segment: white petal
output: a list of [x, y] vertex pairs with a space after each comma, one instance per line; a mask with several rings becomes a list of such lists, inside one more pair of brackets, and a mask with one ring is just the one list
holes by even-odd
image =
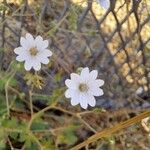
[[70, 77], [71, 75], [71, 80], [75, 80], [73, 81], [78, 82], [80, 78], [80, 76], [79, 75], [75, 73], [71, 73]]
[[52, 56], [52, 52], [50, 50], [46, 49], [44, 51], [43, 49], [43, 54], [47, 57], [48, 57]]
[[44, 49], [48, 47], [49, 43], [48, 40], [44, 40], [43, 43], [43, 47]]
[[89, 68], [87, 67], [85, 68], [83, 68], [81, 72], [81, 76], [84, 80], [85, 79], [89, 78]]
[[96, 96], [100, 96], [104, 94], [103, 90], [99, 88], [91, 88], [90, 86], [89, 92], [90, 94]]
[[98, 2], [104, 9], [108, 9], [110, 6], [110, 0], [98, 0]]
[[44, 40], [43, 42], [43, 38], [41, 36], [37, 36], [35, 40], [36, 45], [39, 51], [41, 51], [47, 48], [49, 43], [48, 40]]
[[30, 33], [26, 33], [26, 41], [27, 39], [29, 43], [30, 42], [32, 41], [33, 43], [34, 39], [33, 37]]
[[92, 79], [96, 79], [98, 75], [98, 71], [96, 70], [94, 70], [90, 72], [90, 78]]
[[87, 109], [88, 105], [88, 98], [86, 94], [80, 94], [79, 99], [80, 104], [82, 108]]
[[67, 98], [71, 98], [72, 94], [70, 90], [71, 89], [67, 89], [65, 92], [65, 97]]
[[66, 98], [70, 98], [70, 97], [74, 98], [78, 97], [80, 93], [76, 90], [72, 89], [67, 89], [65, 93]]
[[18, 47], [14, 49], [14, 51], [17, 55], [18, 54], [22, 53], [23, 48], [22, 47]]
[[96, 101], [94, 97], [95, 96], [89, 95], [88, 102], [89, 105], [93, 107], [96, 105]]
[[22, 47], [27, 48], [29, 47], [27, 40], [23, 37], [20, 38], [20, 43]]
[[68, 89], [67, 89], [65, 93], [65, 97], [67, 98], [71, 98], [71, 105], [75, 106], [76, 105], [79, 103], [79, 97], [78, 99], [79, 95], [79, 94], [76, 90]]
[[104, 80], [98, 79], [94, 81], [97, 86], [100, 87], [104, 85]]
[[79, 104], [79, 102], [78, 97], [73, 97], [75, 98], [71, 98], [71, 105], [75, 106], [75, 105]]
[[35, 38], [35, 42], [38, 43], [42, 42], [43, 40], [44, 39], [40, 36], [38, 36]]
[[21, 62], [25, 60], [25, 57], [22, 55], [18, 55], [16, 58], [17, 61]]
[[48, 64], [49, 63], [49, 59], [47, 58], [43, 58], [40, 62], [44, 64]]
[[33, 68], [33, 63], [31, 62], [32, 61], [26, 60], [24, 66], [27, 71], [31, 70], [32, 66]]
[[49, 50], [46, 49], [38, 53], [37, 58], [39, 61], [40, 62], [44, 64], [48, 64], [49, 62], [49, 58], [46, 58], [52, 55], [52, 52]]
[[73, 89], [77, 89], [77, 83], [69, 79], [68, 78], [65, 82], [66, 86], [69, 88]]
[[34, 70], [39, 71], [41, 68], [41, 63], [37, 61], [35, 61], [33, 65]]

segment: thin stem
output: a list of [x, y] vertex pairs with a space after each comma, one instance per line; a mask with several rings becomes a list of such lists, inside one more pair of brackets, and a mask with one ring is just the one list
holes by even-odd
[[30, 105], [31, 117], [33, 116], [33, 106], [32, 102], [33, 104], [32, 99], [32, 91], [30, 89], [29, 94]]
[[32, 116], [30, 121], [28, 125], [28, 130], [30, 130], [30, 128], [32, 124], [32, 123], [35, 119], [46, 111], [52, 108], [51, 104], [50, 106], [48, 106], [35, 114], [32, 115], [34, 116]]
[[10, 116], [9, 104], [8, 91], [7, 86], [5, 86], [5, 95], [6, 101], [7, 111], [7, 115]]
[[130, 126], [139, 122], [143, 119], [150, 116], [150, 109], [146, 111], [137, 116], [130, 119], [126, 121], [120, 123], [111, 128], [107, 128], [102, 131], [97, 133], [90, 137], [85, 141], [72, 148], [71, 150], [78, 150], [95, 141], [96, 141], [101, 138], [107, 137], [111, 135], [117, 131], [121, 130]]
[[10, 110], [9, 106], [10, 108], [9, 103], [8, 90], [9, 83], [15, 74], [16, 72], [15, 70], [7, 81], [5, 85], [5, 96], [6, 100], [7, 112], [8, 116], [10, 116], [10, 111], [9, 108]]
[[80, 115], [75, 116], [86, 126], [93, 132], [96, 133], [98, 132], [92, 127], [84, 120], [82, 119]]

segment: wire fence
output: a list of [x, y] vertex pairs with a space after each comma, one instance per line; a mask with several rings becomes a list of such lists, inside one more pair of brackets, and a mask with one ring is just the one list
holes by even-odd
[[[129, 1], [125, 0], [111, 0], [111, 4], [108, 10], [103, 10], [97, 2], [93, 0], [65, 0], [61, 1], [53, 0], [46, 0], [40, 1], [36, 6], [36, 1], [29, 0], [25, 0], [20, 4], [5, 0], [0, 5], [0, 44], [1, 48], [0, 55], [0, 62], [1, 70], [6, 70], [11, 62], [15, 57], [13, 50], [19, 43], [20, 36], [25, 34], [27, 32], [33, 33], [35, 36], [39, 34], [49, 39], [51, 49], [53, 50], [55, 62], [53, 69], [50, 73], [49, 68], [43, 68], [47, 73], [52, 74], [58, 73], [61, 69], [68, 73], [73, 72], [78, 67], [87, 66], [98, 69], [100, 73], [99, 77], [105, 79], [105, 98], [102, 97], [100, 101], [97, 105], [113, 108], [117, 107], [133, 107], [132, 104], [136, 107], [144, 103], [144, 107], [149, 107], [148, 103], [150, 90], [150, 3], [145, 0], [133, 0]], [[137, 89], [141, 89], [143, 91], [140, 98], [135, 97]], [[115, 100], [110, 104], [110, 103], [109, 99]], [[145, 100], [147, 101], [145, 106]]]

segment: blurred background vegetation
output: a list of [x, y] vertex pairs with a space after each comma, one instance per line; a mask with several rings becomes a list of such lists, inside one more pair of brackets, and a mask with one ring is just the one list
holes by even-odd
[[[0, 0], [0, 97], [0, 150], [68, 150], [86, 139], [97, 132], [131, 118], [137, 115], [150, 107], [150, 2], [147, 0], [111, 0], [111, 4], [110, 9], [105, 10], [94, 0]], [[64, 93], [65, 89], [64, 82], [71, 72], [79, 72], [81, 68], [87, 66], [91, 69], [97, 69], [99, 72], [99, 78], [105, 79], [104, 92], [104, 96], [97, 98], [97, 104], [95, 108], [89, 108], [85, 111], [78, 106], [75, 107], [71, 106], [70, 101], [64, 98]], [[17, 63], [15, 60], [14, 48], [18, 47], [20, 37], [25, 35], [28, 31], [34, 35], [40, 35], [45, 39], [49, 40], [49, 47], [53, 52], [53, 56], [47, 66], [42, 65], [42, 70], [36, 74], [34, 71], [28, 72], [25, 71], [22, 63]], [[142, 128], [140, 122], [109, 137], [96, 141], [82, 149], [99, 150], [118, 150], [123, 149], [136, 150], [140, 149], [145, 150], [149, 150], [150, 144], [150, 138], [145, 130]], [[30, 109], [32, 100], [33, 104], [33, 111]]]

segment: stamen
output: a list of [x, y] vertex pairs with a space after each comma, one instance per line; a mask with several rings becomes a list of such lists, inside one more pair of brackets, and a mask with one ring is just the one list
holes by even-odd
[[31, 47], [29, 51], [31, 56], [36, 56], [38, 52], [37, 48], [33, 47], [32, 48]]
[[82, 83], [79, 85], [79, 90], [82, 92], [87, 92], [89, 88], [87, 85], [88, 84]]

